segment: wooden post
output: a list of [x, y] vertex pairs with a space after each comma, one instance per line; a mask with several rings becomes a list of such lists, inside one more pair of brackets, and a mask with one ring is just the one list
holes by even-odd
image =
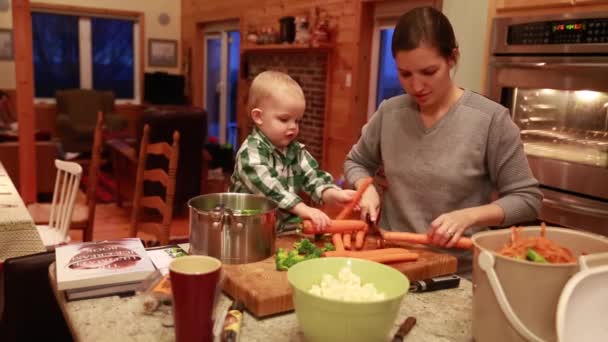
[[[35, 133], [34, 92], [32, 32], [32, 26], [29, 0], [13, 0], [12, 5], [14, 54], [15, 58], [16, 88], [16, 105], [18, 121], [19, 165], [19, 188], [21, 196], [26, 204], [35, 202], [37, 197], [37, 189]], [[44, 170], [50, 173], [51, 170]]]

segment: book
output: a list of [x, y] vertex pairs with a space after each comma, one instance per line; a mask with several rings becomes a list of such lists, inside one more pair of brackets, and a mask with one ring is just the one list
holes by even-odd
[[92, 287], [81, 289], [66, 290], [65, 293], [68, 301], [75, 300], [84, 299], [107, 296], [112, 295], [134, 295], [140, 281], [114, 285], [104, 285], [97, 287]]
[[60, 246], [55, 249], [57, 277], [57, 289], [72, 293], [97, 290], [105, 288], [106, 293], [112, 287], [140, 282], [156, 270], [140, 239], [136, 238], [120, 239], [122, 240], [78, 243]]
[[147, 253], [155, 267], [158, 269], [163, 276], [169, 274], [169, 265], [175, 258], [187, 255], [188, 254], [181, 246], [177, 245], [171, 245], [147, 250]]

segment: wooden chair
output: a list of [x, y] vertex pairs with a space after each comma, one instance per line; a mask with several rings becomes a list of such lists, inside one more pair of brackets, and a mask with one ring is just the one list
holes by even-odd
[[[173, 212], [173, 204], [175, 192], [175, 185], [177, 168], [179, 156], [179, 143], [180, 135], [178, 131], [173, 132], [173, 145], [163, 142], [149, 144], [149, 125], [145, 125], [141, 142], [136, 176], [136, 180], [130, 231], [130, 237], [136, 237], [138, 232], [141, 231], [154, 235], [161, 245], [165, 245], [169, 244], [170, 238], [170, 228]], [[169, 160], [168, 173], [162, 169], [155, 169], [145, 170], [148, 155], [161, 155]], [[149, 181], [161, 183], [165, 188], [165, 198], [163, 199], [159, 196], [143, 196], [143, 189], [144, 181]], [[149, 208], [157, 210], [162, 216], [162, 222], [141, 222], [143, 208]]]
[[[72, 219], [71, 229], [83, 230], [83, 241], [93, 241], [93, 236], [94, 222], [97, 198], [96, 194], [98, 183], [98, 176], [101, 164], [101, 154], [103, 142], [103, 131], [104, 121], [102, 112], [98, 112], [97, 122], [94, 132], [94, 138], [89, 167], [86, 198], [82, 199], [81, 192], [78, 193]], [[28, 205], [28, 209], [35, 223], [42, 225], [49, 223], [51, 208], [50, 203], [34, 203]]]
[[44, 245], [48, 250], [52, 250], [57, 245], [69, 242], [68, 230], [72, 220], [72, 214], [82, 174], [82, 168], [78, 163], [55, 160], [55, 164], [57, 171], [55, 185], [48, 223], [48, 225], [37, 225], [36, 227]]

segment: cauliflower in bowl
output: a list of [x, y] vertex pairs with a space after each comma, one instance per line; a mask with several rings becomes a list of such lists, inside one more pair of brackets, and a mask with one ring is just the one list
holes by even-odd
[[309, 291], [309, 293], [326, 298], [354, 302], [366, 302], [377, 301], [385, 299], [385, 294], [378, 291], [372, 283], [361, 284], [361, 278], [352, 272], [351, 268], [345, 267], [339, 271], [337, 278], [329, 274], [323, 274], [320, 285], [313, 285]]

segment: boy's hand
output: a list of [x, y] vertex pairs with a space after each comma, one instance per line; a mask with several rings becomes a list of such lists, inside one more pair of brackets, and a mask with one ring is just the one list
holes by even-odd
[[322, 211], [318, 209], [314, 208], [308, 206], [303, 203], [298, 203], [292, 210], [293, 213], [297, 215], [303, 219], [310, 219], [313, 223], [318, 231], [321, 231], [327, 226], [331, 223], [331, 219]]
[[342, 206], [350, 203], [353, 199], [357, 191], [351, 190], [345, 190], [330, 188], [323, 192], [323, 202], [329, 204], [334, 205], [338, 205]]

